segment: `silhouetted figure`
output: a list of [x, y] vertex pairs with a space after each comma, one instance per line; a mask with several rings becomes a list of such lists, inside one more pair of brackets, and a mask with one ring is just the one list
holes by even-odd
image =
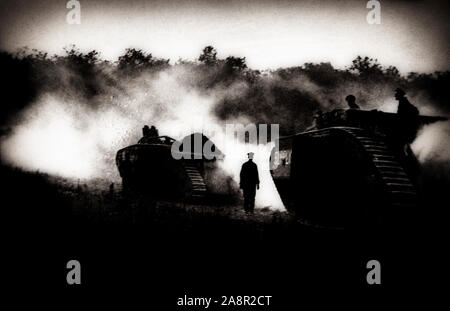
[[355, 96], [350, 94], [351, 95], [349, 95], [344, 99], [346, 100], [348, 105], [350, 109], [355, 109], [359, 110], [360, 109], [359, 105], [356, 104], [356, 98]]
[[140, 139], [138, 143], [157, 143], [159, 142], [157, 138], [159, 135], [158, 130], [153, 126], [149, 127], [148, 125], [145, 125], [142, 130], [143, 132], [143, 138]]
[[[419, 113], [418, 109], [414, 105], [413, 106], [405, 96], [406, 94], [402, 89], [398, 88], [395, 91], [395, 98], [399, 101], [397, 113], [399, 116], [401, 121], [399, 130], [398, 137], [401, 143], [409, 144], [413, 142], [416, 136], [417, 131], [419, 126], [419, 118], [418, 120]], [[404, 148], [406, 151], [406, 144]]]
[[150, 137], [150, 129], [148, 125], [145, 125], [142, 130], [143, 132], [143, 137]]
[[256, 189], [259, 189], [259, 182], [260, 184], [257, 166], [253, 161], [254, 153], [250, 152], [248, 155], [249, 160], [243, 164], [240, 173], [240, 187], [243, 191], [244, 195], [244, 209], [246, 213], [253, 213], [255, 201]]
[[405, 96], [406, 94], [402, 89], [398, 88], [395, 91], [395, 97], [399, 102], [397, 113], [402, 116], [411, 117], [415, 117], [419, 115], [419, 112], [417, 108], [409, 102], [409, 101]]
[[155, 126], [151, 126], [150, 130], [149, 131], [150, 137], [159, 137], [159, 135], [158, 131]]

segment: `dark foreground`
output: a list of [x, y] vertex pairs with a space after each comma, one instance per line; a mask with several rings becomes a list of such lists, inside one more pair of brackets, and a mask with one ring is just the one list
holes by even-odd
[[[178, 296], [210, 297], [220, 300], [223, 295], [273, 295], [270, 307], [254, 307], [260, 310], [285, 310], [283, 306], [300, 306], [311, 292], [321, 293], [322, 297], [338, 292], [351, 299], [359, 288], [371, 295], [378, 295], [388, 290], [415, 289], [436, 285], [445, 266], [442, 231], [437, 209], [432, 209], [434, 215], [424, 213], [413, 229], [399, 230], [395, 233], [357, 232], [341, 230], [329, 230], [312, 226], [287, 213], [259, 210], [247, 217], [239, 208], [239, 202], [225, 202], [207, 205], [156, 201], [146, 198], [126, 198], [116, 189], [111, 191], [106, 187], [94, 190], [88, 186], [66, 184], [41, 174], [27, 173], [3, 167], [1, 179], [6, 182], [2, 188], [2, 200], [4, 237], [6, 241], [6, 273], [12, 290], [54, 293], [62, 292], [71, 298], [92, 297], [100, 300], [104, 298], [110, 303], [130, 296], [133, 302], [141, 300], [148, 309], [164, 310], [175, 309]], [[66, 281], [67, 261], [77, 259], [82, 267], [82, 285], [68, 285]], [[377, 259], [382, 265], [382, 285], [367, 285], [367, 261]], [[214, 306], [209, 309], [234, 310], [238, 307]], [[204, 308], [179, 307], [180, 310], [199, 310]]]

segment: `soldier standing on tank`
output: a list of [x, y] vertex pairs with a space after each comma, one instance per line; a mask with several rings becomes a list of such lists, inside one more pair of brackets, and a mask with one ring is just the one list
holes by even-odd
[[417, 108], [409, 102], [409, 100], [405, 97], [406, 93], [402, 89], [398, 88], [395, 91], [395, 99], [399, 101], [398, 109], [397, 112], [400, 116], [411, 117], [415, 117], [419, 115], [419, 112]]
[[244, 197], [244, 209], [246, 213], [253, 213], [255, 201], [256, 189], [259, 189], [259, 182], [260, 184], [257, 166], [253, 161], [254, 153], [250, 152], [248, 155], [249, 160], [243, 164], [240, 173], [240, 187], [243, 191]]
[[419, 112], [417, 108], [409, 102], [409, 100], [405, 97], [406, 93], [402, 89], [398, 88], [395, 91], [395, 99], [399, 101], [397, 113], [400, 118], [400, 124], [401, 128], [398, 129], [399, 137], [402, 143], [410, 144], [414, 141], [419, 125], [419, 119], [418, 121]]

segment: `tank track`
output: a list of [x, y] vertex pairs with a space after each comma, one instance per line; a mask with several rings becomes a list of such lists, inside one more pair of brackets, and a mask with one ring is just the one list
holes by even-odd
[[416, 189], [400, 163], [383, 138], [372, 135], [365, 130], [360, 128], [344, 127], [334, 127], [320, 130], [316, 130], [302, 134], [314, 137], [323, 137], [331, 135], [331, 132], [338, 131], [347, 135], [357, 142], [371, 159], [371, 161], [375, 168], [387, 194], [388, 200], [387, 204], [394, 208], [411, 207], [416, 207], [418, 202]]
[[195, 163], [194, 163], [187, 161], [183, 161], [183, 165], [186, 173], [190, 181], [192, 188], [192, 189], [190, 197], [192, 199], [202, 199], [206, 198], [207, 194], [207, 190], [206, 185], [204, 179]]
[[350, 135], [361, 144], [360, 145], [371, 158], [373, 163], [383, 183], [385, 190], [388, 194], [389, 201], [388, 204], [393, 207], [397, 208], [406, 207], [415, 207], [417, 204], [417, 193], [413, 184], [394, 154], [386, 143], [382, 138], [371, 135], [362, 129], [356, 128], [348, 128], [344, 127], [339, 129]]

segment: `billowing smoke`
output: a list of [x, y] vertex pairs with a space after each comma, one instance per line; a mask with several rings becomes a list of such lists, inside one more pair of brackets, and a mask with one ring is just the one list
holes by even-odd
[[420, 162], [425, 163], [425, 162], [434, 161], [442, 163], [450, 163], [450, 121], [445, 122], [440, 122], [424, 126], [417, 138], [412, 145], [413, 150], [417, 156]]
[[[448, 72], [429, 75], [410, 74], [407, 78], [400, 76], [394, 67], [383, 68], [372, 59], [358, 57], [347, 70], [337, 70], [327, 63], [313, 64], [261, 73], [247, 68], [244, 59], [232, 57], [222, 60], [216, 58], [213, 50], [205, 49], [200, 62], [181, 61], [171, 66], [167, 60], [156, 59], [140, 51], [130, 50], [114, 64], [101, 61], [95, 52], [84, 54], [72, 49], [63, 57], [47, 58], [43, 53], [20, 58], [1, 54], [10, 81], [4, 90], [17, 101], [3, 113], [2, 122], [1, 150], [2, 162], [32, 171], [37, 170], [72, 178], [101, 178], [119, 182], [114, 158], [117, 150], [138, 141], [143, 124], [156, 125], [160, 134], [179, 139], [194, 132], [204, 132], [226, 153], [222, 168], [237, 182], [241, 164], [246, 160], [246, 152], [252, 151], [256, 153], [255, 161], [260, 169], [261, 188], [256, 197], [258, 207], [283, 208], [268, 169], [271, 145], [249, 146], [239, 142], [223, 141], [220, 136], [227, 123], [253, 124], [280, 124], [280, 135], [292, 134], [303, 130], [311, 125], [314, 113], [318, 110], [325, 111], [346, 106], [344, 97], [353, 93], [362, 109], [396, 112], [397, 103], [392, 95], [397, 86], [405, 87], [410, 99], [423, 114], [446, 114], [449, 110], [445, 86], [448, 79]], [[438, 123], [424, 128], [412, 147], [421, 162], [448, 159], [450, 147], [446, 144], [449, 134], [448, 123]], [[27, 96], [23, 96], [20, 90], [25, 90]]]
[[[156, 125], [161, 135], [166, 135], [178, 139], [195, 132], [202, 132], [209, 135], [213, 142], [226, 144], [217, 146], [226, 154], [221, 166], [237, 183], [241, 164], [245, 161], [248, 148], [244, 143], [235, 140], [223, 141], [225, 124], [235, 122], [251, 123], [246, 117], [235, 118], [224, 120], [215, 116], [214, 109], [225, 97], [233, 98], [239, 95], [245, 85], [241, 83], [232, 83], [226, 87], [218, 87], [202, 92], [188, 83], [196, 77], [183, 66], [173, 66], [152, 73], [146, 72], [131, 77], [118, 71], [108, 73], [108, 79], [113, 79], [112, 87], [106, 84], [107, 81], [97, 81], [96, 88], [104, 90], [99, 94], [87, 97], [83, 89], [77, 89], [78, 85], [68, 85], [62, 81], [54, 85], [54, 89], [40, 92], [39, 96], [19, 114], [9, 134], [3, 138], [1, 147], [3, 162], [32, 171], [40, 171], [69, 178], [84, 179], [101, 178], [119, 182], [120, 178], [115, 163], [115, 153], [121, 148], [137, 142], [141, 136], [141, 129], [144, 124]], [[269, 173], [268, 166], [271, 146], [254, 146], [258, 155], [255, 161], [260, 167], [261, 189], [256, 199], [257, 206], [275, 209], [284, 209]], [[83, 77], [68, 68], [59, 69], [65, 79], [69, 80], [82, 81]]]

